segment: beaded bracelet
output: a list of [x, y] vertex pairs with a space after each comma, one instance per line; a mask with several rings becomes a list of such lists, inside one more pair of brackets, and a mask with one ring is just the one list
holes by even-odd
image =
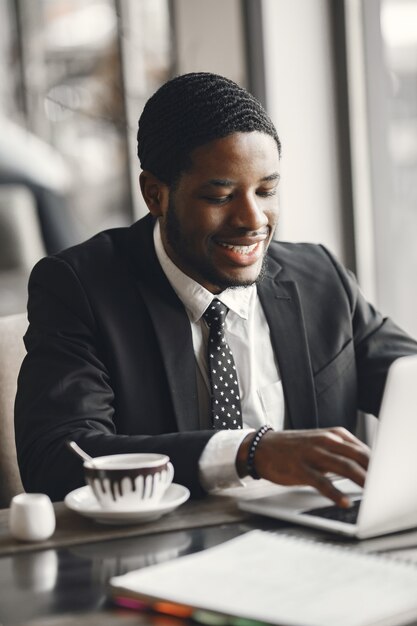
[[258, 480], [260, 477], [257, 472], [254, 466], [254, 459], [258, 444], [262, 438], [269, 430], [273, 430], [271, 426], [267, 425], [263, 425], [255, 434], [250, 445], [247, 458], [247, 470], [249, 475], [254, 479]]

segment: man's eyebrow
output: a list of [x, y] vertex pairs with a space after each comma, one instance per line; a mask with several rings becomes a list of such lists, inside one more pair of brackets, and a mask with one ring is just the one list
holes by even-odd
[[[230, 179], [226, 179], [214, 178], [216, 179], [211, 179], [204, 183], [204, 186], [210, 186], [208, 185], [219, 187], [230, 187], [236, 185], [236, 181]], [[272, 182], [276, 180], [279, 181], [280, 175], [277, 171], [271, 174], [262, 178], [259, 182]]]
[[234, 181], [230, 179], [211, 179], [205, 183], [205, 185], [209, 185], [221, 187], [228, 187], [232, 186], [236, 184], [236, 181]]

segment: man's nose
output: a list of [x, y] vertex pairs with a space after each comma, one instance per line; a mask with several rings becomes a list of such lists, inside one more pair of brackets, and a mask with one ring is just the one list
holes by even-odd
[[233, 214], [231, 220], [234, 227], [252, 231], [260, 230], [268, 224], [268, 218], [265, 212], [261, 206], [255, 195], [246, 195], [236, 199], [236, 203], [234, 207]]

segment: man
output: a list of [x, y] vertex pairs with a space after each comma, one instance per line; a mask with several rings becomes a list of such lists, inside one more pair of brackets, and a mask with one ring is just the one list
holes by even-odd
[[126, 452], [154, 451], [169, 454], [175, 467], [175, 481], [187, 485], [195, 497], [214, 488], [230, 485], [249, 474], [283, 484], [311, 484], [342, 507], [349, 504], [325, 474], [333, 471], [363, 485], [369, 455], [367, 447], [353, 436], [358, 408], [377, 415], [388, 367], [399, 356], [417, 352], [417, 343], [372, 308], [364, 299], [353, 277], [322, 247], [308, 244], [285, 244], [272, 241], [277, 223], [280, 144], [275, 128], [260, 104], [246, 91], [221, 76], [199, 73], [181, 76], [163, 85], [147, 103], [139, 121], [138, 152], [142, 168], [140, 187], [151, 214], [129, 227], [103, 232], [83, 244], [41, 261], [34, 269], [29, 283], [29, 328], [25, 341], [28, 352], [20, 373], [16, 406], [16, 439], [21, 474], [26, 489], [44, 491], [57, 500], [84, 482], [81, 464], [67, 449], [66, 440], [73, 439], [92, 456]]

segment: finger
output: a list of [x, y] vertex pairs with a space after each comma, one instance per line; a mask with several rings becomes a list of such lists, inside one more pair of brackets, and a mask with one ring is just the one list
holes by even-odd
[[333, 501], [337, 505], [343, 508], [349, 508], [351, 505], [351, 501], [348, 496], [335, 487], [331, 481], [319, 472], [309, 467], [308, 473], [309, 477], [308, 484], [309, 484], [316, 489], [323, 495]]
[[356, 445], [356, 443], [350, 443], [333, 438], [331, 434], [327, 433], [320, 439], [321, 448], [340, 456], [346, 457], [355, 461], [365, 469], [367, 469], [369, 464], [370, 452], [369, 448], [365, 446]]
[[370, 452], [369, 446], [359, 439], [344, 427], [333, 427], [329, 429], [329, 432], [334, 433], [342, 439], [357, 445], [362, 448], [367, 450]]
[[325, 450], [320, 450], [317, 454], [314, 463], [314, 469], [318, 470], [323, 473], [332, 472], [338, 475], [351, 480], [363, 488], [366, 478], [366, 472], [364, 468], [355, 461], [345, 457], [333, 454]]
[[370, 456], [369, 452], [352, 444], [341, 443], [341, 444], [336, 443], [330, 446], [326, 451], [341, 457], [347, 458], [353, 461], [359, 465], [365, 470], [369, 469], [368, 468]]

